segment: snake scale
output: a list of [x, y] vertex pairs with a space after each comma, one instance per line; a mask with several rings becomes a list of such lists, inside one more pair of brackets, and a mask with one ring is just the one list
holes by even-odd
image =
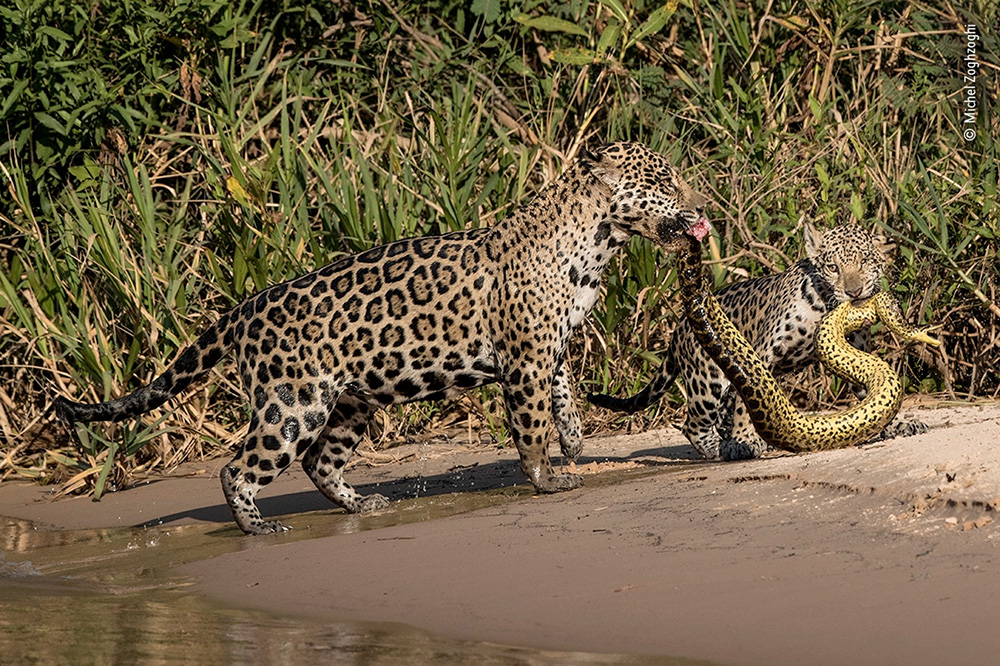
[[881, 320], [888, 329], [908, 342], [921, 342], [938, 347], [939, 341], [929, 335], [931, 328], [910, 329], [903, 321], [898, 305], [889, 294], [882, 292], [860, 305], [843, 303], [824, 318], [817, 335], [817, 347], [821, 362], [839, 376], [866, 387], [867, 395], [860, 403], [846, 410], [830, 414], [802, 415], [793, 407], [753, 348], [742, 334], [729, 320], [710, 291], [703, 276], [700, 241], [690, 237], [687, 249], [678, 253], [678, 269], [686, 312], [698, 341], [721, 369], [742, 398], [749, 415], [760, 436], [773, 447], [795, 452], [813, 451], [846, 447], [863, 442], [882, 431], [897, 414], [904, 390], [898, 376], [883, 359], [859, 351], [846, 342], [845, 335]]

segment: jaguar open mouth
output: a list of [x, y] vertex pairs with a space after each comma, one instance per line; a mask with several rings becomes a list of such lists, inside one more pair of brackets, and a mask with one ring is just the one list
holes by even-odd
[[711, 228], [711, 224], [705, 216], [700, 216], [696, 222], [685, 230], [684, 233], [694, 238], [700, 242], [707, 236]]
[[682, 251], [687, 247], [688, 239], [693, 239], [699, 243], [707, 236], [711, 228], [711, 224], [705, 216], [699, 216], [696, 222], [685, 228], [681, 226], [684, 222], [677, 217], [670, 226], [665, 222], [661, 224], [658, 230], [660, 237], [658, 243], [665, 252], [677, 252]]

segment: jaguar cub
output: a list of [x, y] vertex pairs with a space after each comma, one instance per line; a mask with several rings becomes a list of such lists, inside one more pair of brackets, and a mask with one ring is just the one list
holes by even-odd
[[[716, 294], [722, 308], [747, 338], [775, 377], [796, 372], [816, 362], [815, 335], [822, 317], [842, 302], [862, 301], [879, 292], [889, 261], [889, 245], [885, 239], [855, 225], [842, 225], [824, 233], [807, 224], [804, 238], [807, 257], [781, 273], [730, 285]], [[697, 342], [686, 318], [678, 325], [655, 377], [640, 393], [626, 399], [600, 394], [587, 395], [592, 404], [618, 411], [634, 412], [648, 407], [660, 399], [677, 376], [682, 377], [688, 398], [687, 415], [681, 430], [698, 452], [707, 458], [730, 460], [758, 457], [768, 446], [757, 434], [740, 399], [718, 367]], [[894, 421], [881, 437], [910, 434], [927, 430], [922, 423]], [[868, 347], [867, 333], [858, 332], [850, 343], [863, 351]]]
[[232, 350], [253, 411], [244, 445], [221, 473], [222, 486], [236, 523], [245, 533], [262, 534], [289, 529], [279, 521], [262, 519], [254, 498], [298, 457], [313, 483], [328, 499], [352, 513], [388, 506], [383, 495], [360, 496], [343, 478], [343, 471], [376, 408], [412, 401], [446, 398], [494, 381], [503, 384], [508, 419], [522, 469], [539, 492], [556, 492], [581, 486], [580, 475], [554, 472], [547, 449], [550, 426], [554, 422], [565, 458], [575, 460], [583, 445], [565, 354], [570, 335], [596, 302], [603, 270], [625, 241], [635, 233], [668, 247], [686, 233], [700, 239], [707, 233], [703, 197], [691, 189], [664, 157], [637, 143], [615, 143], [582, 157], [545, 191], [492, 227], [393, 242], [343, 259], [302, 277], [267, 288], [220, 317], [151, 384], [117, 400], [93, 405], [56, 399], [55, 414], [65, 422], [123, 420], [147, 412], [180, 393]]

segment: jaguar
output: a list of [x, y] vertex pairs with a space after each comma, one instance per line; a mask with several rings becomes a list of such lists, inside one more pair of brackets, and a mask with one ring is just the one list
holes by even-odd
[[583, 485], [581, 475], [555, 470], [547, 449], [553, 424], [564, 456], [571, 463], [582, 451], [581, 427], [565, 356], [570, 337], [596, 302], [605, 266], [634, 234], [676, 251], [691, 237], [700, 242], [710, 228], [703, 212], [708, 200], [689, 186], [666, 157], [637, 142], [617, 142], [582, 154], [558, 179], [493, 226], [440, 235], [405, 239], [377, 246], [251, 296], [211, 324], [151, 383], [115, 400], [90, 405], [58, 397], [53, 405], [56, 417], [67, 423], [133, 419], [177, 396], [232, 351], [252, 410], [248, 432], [236, 456], [221, 470], [221, 485], [237, 526], [247, 534], [266, 534], [290, 529], [280, 521], [263, 519], [255, 496], [297, 459], [320, 492], [348, 512], [368, 512], [388, 507], [388, 499], [376, 493], [364, 498], [344, 480], [344, 469], [377, 408], [420, 400], [441, 400], [492, 382], [502, 384], [507, 419], [523, 472], [539, 493], [566, 491]]
[[[887, 239], [854, 224], [845, 224], [823, 231], [806, 222], [804, 233], [805, 258], [782, 272], [733, 284], [715, 293], [722, 310], [747, 340], [773, 376], [790, 375], [817, 363], [816, 337], [821, 320], [841, 303], [860, 304], [881, 291], [881, 283], [890, 265], [892, 245]], [[651, 381], [637, 394], [622, 399], [605, 394], [591, 394], [586, 397], [594, 405], [631, 414], [657, 403], [677, 377], [682, 378], [687, 396], [687, 413], [681, 429], [690, 443], [703, 457], [730, 460], [757, 458], [769, 447], [757, 433], [743, 403], [719, 367], [697, 341], [690, 319], [685, 318], [677, 327], [667, 347], [663, 361]], [[918, 421], [895, 420], [877, 437], [886, 438], [926, 432], [926, 426]], [[849, 336], [852, 346], [865, 352], [869, 345], [867, 329], [860, 329]], [[854, 389], [859, 398], [864, 398], [864, 387]]]

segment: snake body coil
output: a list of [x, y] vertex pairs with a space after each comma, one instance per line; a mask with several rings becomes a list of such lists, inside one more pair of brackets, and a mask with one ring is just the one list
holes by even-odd
[[720, 368], [738, 392], [759, 435], [773, 447], [795, 452], [841, 448], [863, 442], [882, 431], [897, 414], [902, 400], [903, 388], [898, 376], [882, 359], [859, 351], [846, 342], [845, 335], [880, 320], [893, 332], [906, 341], [921, 342], [936, 346], [940, 342], [929, 335], [929, 328], [912, 329], [904, 323], [898, 306], [889, 294], [880, 293], [859, 306], [844, 302], [825, 317], [820, 326], [816, 344], [822, 363], [841, 377], [866, 387], [867, 395], [860, 403], [846, 410], [832, 414], [802, 415], [790, 403], [767, 368], [743, 335], [729, 320], [708, 288], [703, 278], [700, 243], [691, 239], [688, 250], [679, 254], [679, 271], [685, 308], [697, 339]]

